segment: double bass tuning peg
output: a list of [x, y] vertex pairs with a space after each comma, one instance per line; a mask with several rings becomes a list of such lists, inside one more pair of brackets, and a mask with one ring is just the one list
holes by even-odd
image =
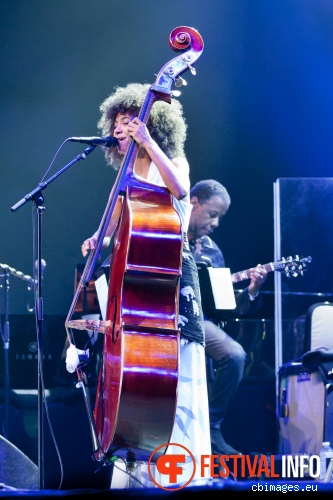
[[192, 65], [191, 67], [190, 61], [192, 61], [192, 59], [191, 55], [188, 54], [183, 57], [183, 58], [184, 63], [186, 64], [188, 68], [191, 72], [192, 75], [196, 75], [196, 71], [194, 67]]
[[195, 76], [196, 75], [196, 71], [194, 67], [189, 64], [189, 62], [185, 61], [187, 65], [191, 72], [191, 74]]
[[175, 86], [177, 87], [186, 86], [187, 84], [186, 80], [185, 80], [180, 76], [179, 75], [175, 81]]

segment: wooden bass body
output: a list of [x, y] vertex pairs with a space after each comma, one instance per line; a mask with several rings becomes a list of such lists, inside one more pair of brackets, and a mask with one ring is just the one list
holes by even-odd
[[[166, 188], [150, 184], [134, 176], [134, 167], [139, 148], [133, 139], [128, 146], [101, 222], [95, 248], [90, 252], [65, 323], [69, 342], [75, 346], [73, 330], [91, 329], [105, 334], [94, 411], [90, 409], [86, 377], [81, 365], [77, 366], [78, 384], [82, 387], [89, 420], [95, 459], [106, 464], [116, 454], [121, 456], [122, 452], [134, 451], [137, 459], [147, 459], [156, 448], [160, 447], [159, 453], [155, 453], [154, 460], [165, 452], [172, 433], [177, 402], [179, 355], [178, 304], [183, 240], [180, 216], [173, 207], [171, 193]], [[148, 91], [138, 116], [146, 125], [153, 105], [157, 100], [171, 104], [172, 85], [184, 81], [178, 77], [188, 70], [195, 75], [194, 64], [203, 51], [203, 41], [201, 36], [193, 27], [181, 26], [174, 29], [169, 36], [169, 45], [178, 55], [163, 66]], [[97, 260], [119, 195], [124, 195], [122, 213], [114, 238], [110, 266], [110, 277], [106, 320], [100, 321], [72, 318], [80, 294], [90, 281]]]
[[114, 240], [111, 258], [107, 318], [112, 323], [105, 333], [103, 354], [97, 390], [94, 418], [101, 448], [95, 455], [98, 460], [112, 448], [132, 449], [138, 457], [147, 458], [156, 447], [169, 442], [173, 425], [177, 399], [179, 353], [178, 308], [178, 285], [181, 269], [182, 232], [179, 216], [173, 207], [170, 193], [166, 188], [135, 182], [128, 184], [121, 219]]

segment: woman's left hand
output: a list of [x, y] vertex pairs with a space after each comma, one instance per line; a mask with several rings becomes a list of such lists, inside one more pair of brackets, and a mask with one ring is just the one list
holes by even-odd
[[128, 123], [128, 130], [130, 135], [140, 146], [145, 147], [146, 143], [152, 141], [152, 139], [146, 126], [138, 117], [136, 117]]

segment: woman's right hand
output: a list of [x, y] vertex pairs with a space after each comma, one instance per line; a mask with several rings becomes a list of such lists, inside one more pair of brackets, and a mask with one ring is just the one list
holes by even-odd
[[[112, 235], [116, 227], [121, 213], [122, 207], [122, 197], [118, 196], [116, 203], [115, 208], [110, 221], [105, 235], [103, 241], [101, 248], [103, 249], [107, 248], [110, 244]], [[100, 229], [98, 229], [91, 237], [86, 239], [81, 246], [81, 251], [83, 256], [86, 257], [89, 252], [90, 251], [95, 249], [99, 234]], [[102, 258], [99, 254], [98, 259]]]
[[[82, 254], [85, 258], [86, 257], [89, 251], [95, 249], [97, 241], [97, 237], [98, 236], [94, 235], [93, 236], [89, 238], [84, 241], [81, 247]], [[110, 237], [106, 236], [103, 238], [102, 249], [104, 249], [108, 247], [110, 243], [111, 239]], [[98, 259], [102, 258], [99, 254]]]
[[89, 251], [94, 249], [96, 245], [97, 240], [98, 239], [93, 236], [85, 240], [82, 245], [81, 248], [82, 253], [83, 257], [86, 257]]

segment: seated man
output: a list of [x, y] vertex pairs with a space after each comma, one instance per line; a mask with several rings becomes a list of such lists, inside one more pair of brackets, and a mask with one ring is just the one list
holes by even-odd
[[[246, 354], [242, 346], [228, 335], [221, 327], [219, 322], [214, 318], [206, 316], [204, 309], [205, 325], [205, 351], [214, 361], [217, 367], [212, 388], [209, 397], [209, 408], [212, 454], [242, 454], [226, 443], [221, 433], [221, 424], [226, 414], [228, 404], [234, 395], [243, 375]], [[203, 180], [193, 186], [190, 193], [190, 201], [193, 207], [188, 232], [188, 238], [191, 250], [197, 263], [204, 262], [213, 267], [226, 267], [222, 252], [216, 244], [209, 236], [219, 225], [220, 220], [227, 212], [231, 202], [230, 197], [225, 187], [215, 180]], [[231, 312], [234, 317], [253, 312], [260, 308], [262, 301], [259, 291], [266, 278], [267, 272], [259, 263], [250, 273], [250, 283], [247, 288], [236, 296], [236, 309]]]

